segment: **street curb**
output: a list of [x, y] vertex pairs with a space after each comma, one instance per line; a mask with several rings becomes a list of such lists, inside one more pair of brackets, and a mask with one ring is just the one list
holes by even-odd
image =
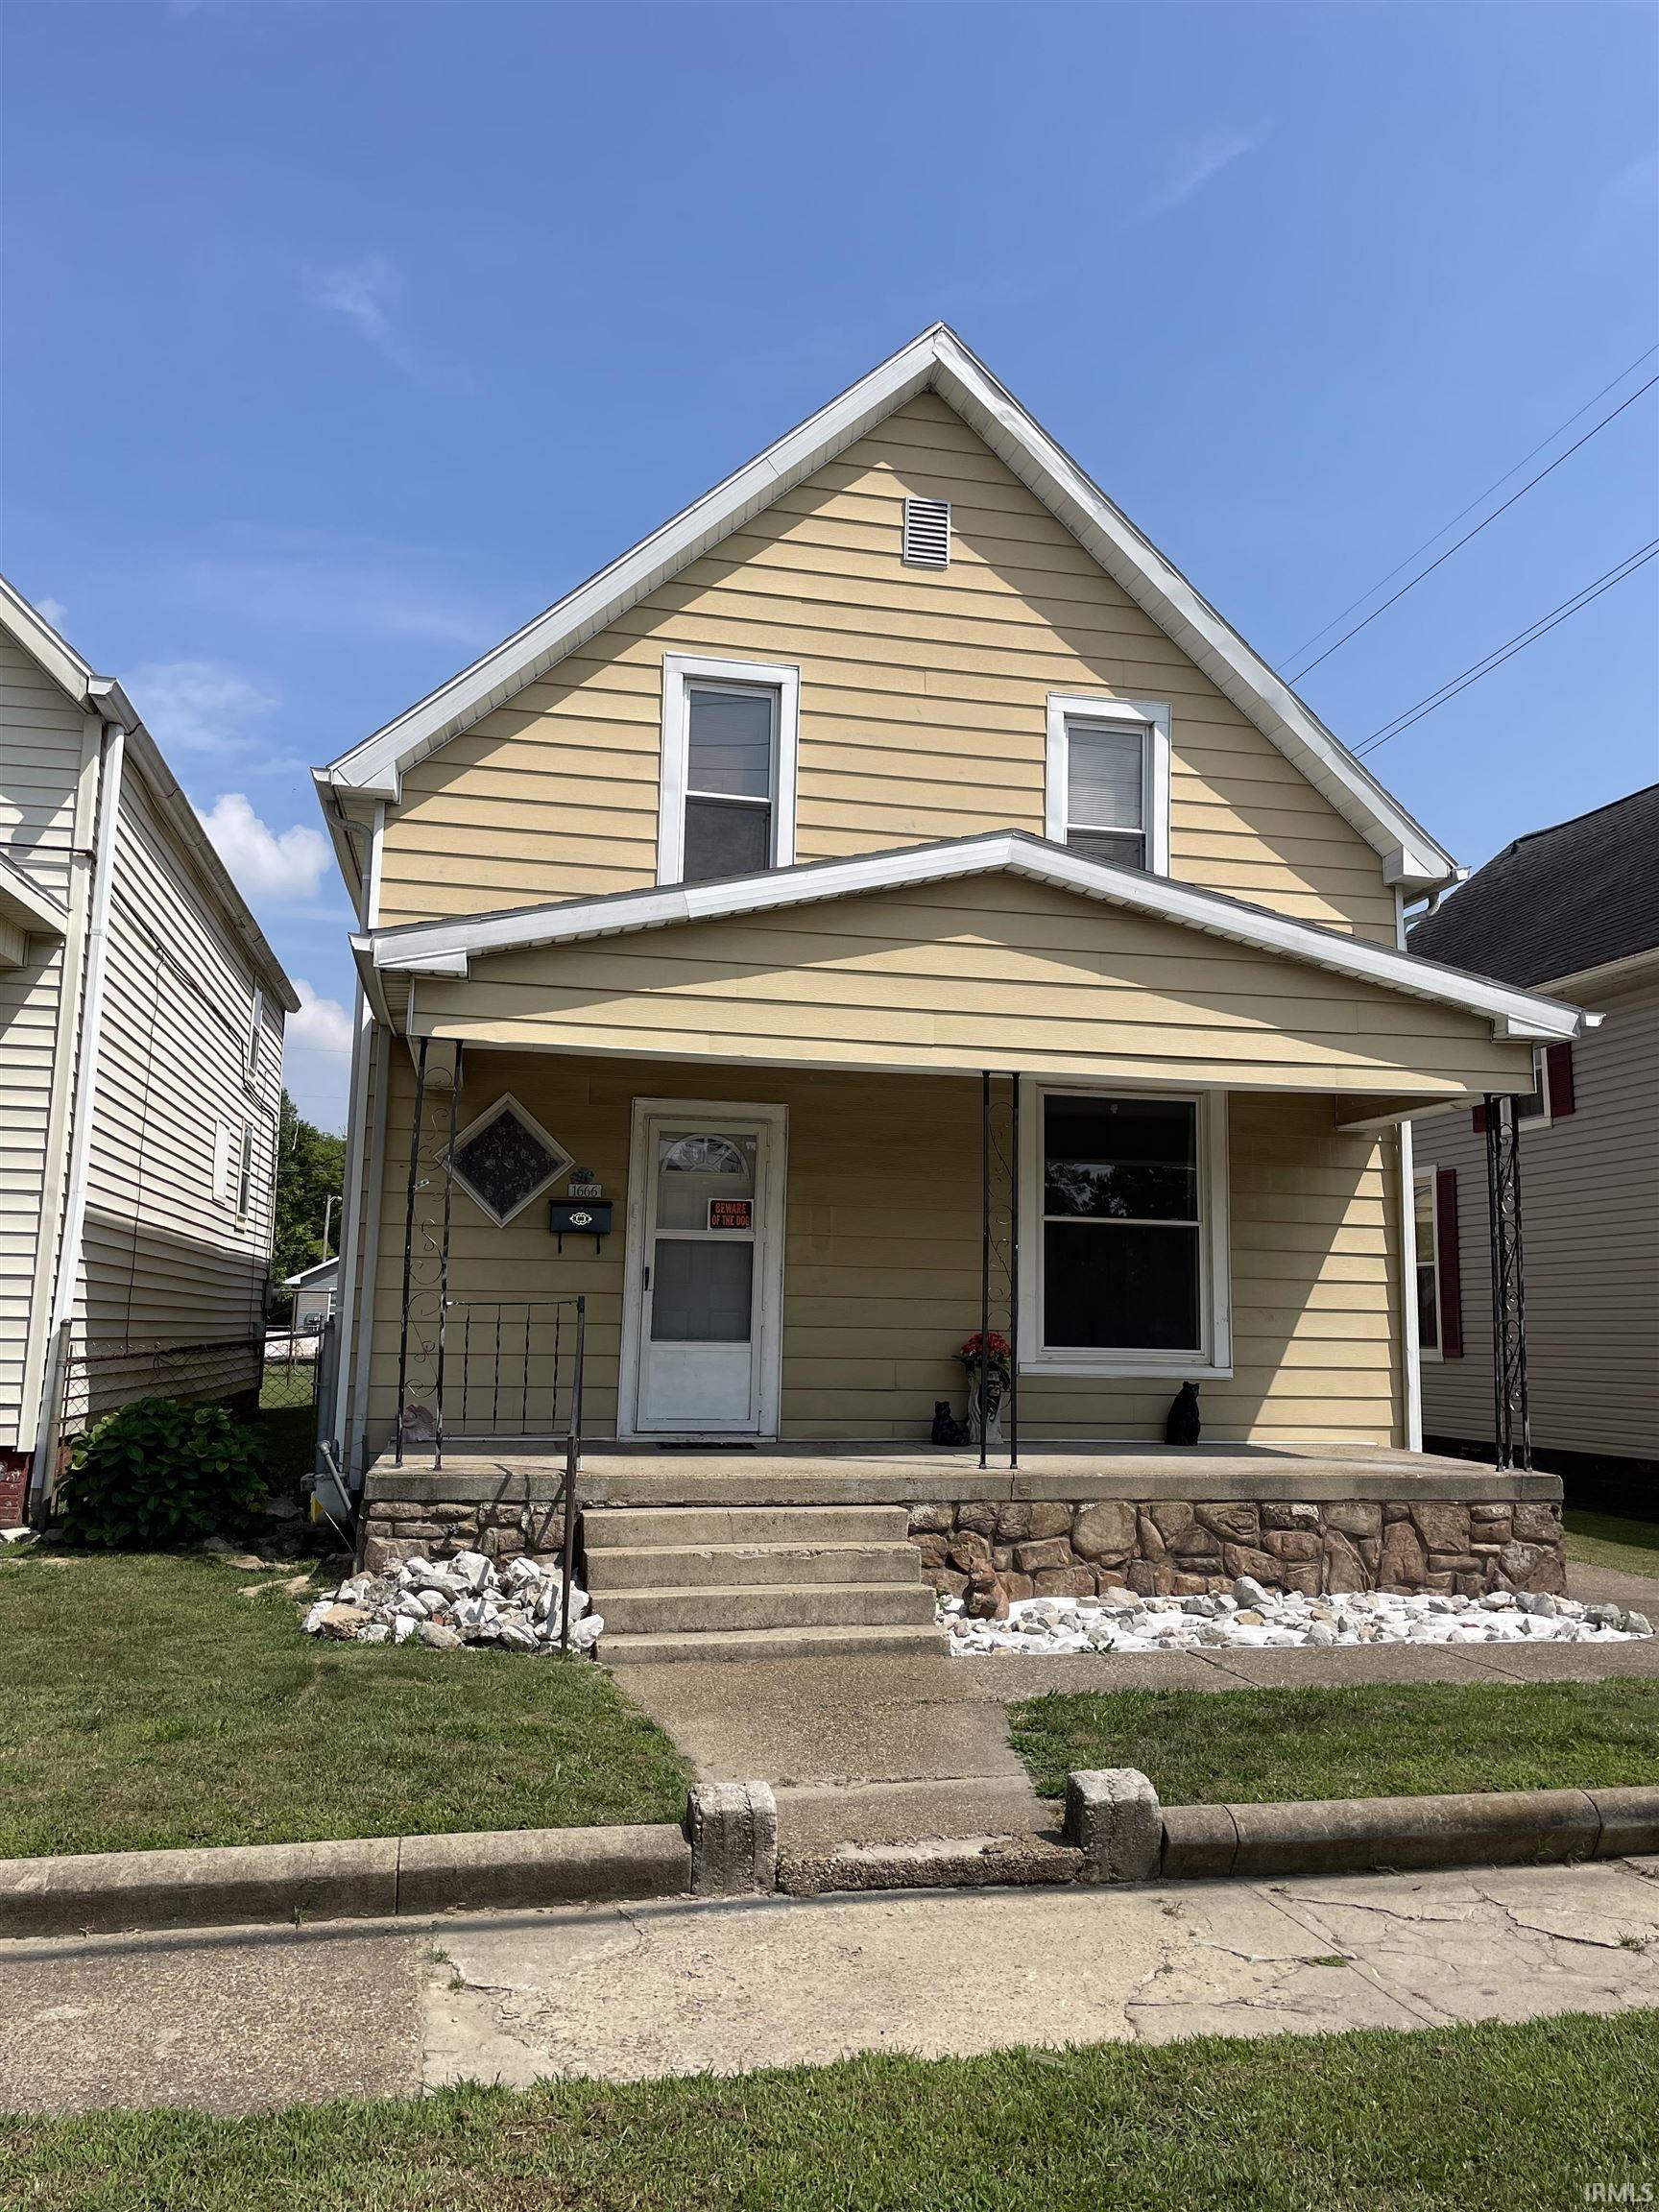
[[457, 1909], [511, 1909], [587, 1901], [684, 1895], [692, 1888], [692, 1854], [678, 1824], [467, 1833], [403, 1838], [0, 1860], [0, 1938], [423, 1914]]
[[[1089, 1879], [1107, 1882], [1234, 1878], [1513, 1863], [1557, 1863], [1659, 1851], [1659, 1786], [1466, 1793], [1407, 1797], [1160, 1807], [1149, 1782], [1133, 1769], [1070, 1777], [1067, 1838], [1085, 1850]], [[1148, 1814], [1160, 1815], [1159, 1847], [1150, 1848]]]

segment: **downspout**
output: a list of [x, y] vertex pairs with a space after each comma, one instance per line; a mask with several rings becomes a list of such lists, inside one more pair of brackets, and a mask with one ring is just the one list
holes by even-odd
[[[349, 1094], [344, 1217], [340, 1248], [339, 1354], [331, 1429], [341, 1473], [350, 1479], [349, 1422], [354, 1366], [353, 1342], [363, 1223], [364, 1129], [369, 1054], [375, 1026], [374, 1018], [359, 979], [354, 999], [354, 1031]], [[368, 930], [375, 926], [378, 918], [380, 857], [386, 807], [376, 805], [363, 877], [359, 922]]]
[[123, 726], [110, 724], [101, 772], [91, 905], [87, 931], [83, 1005], [65, 1209], [47, 1337], [47, 1374], [28, 1503], [29, 1514], [40, 1513], [46, 1502], [62, 1402], [68, 1328], [75, 1312], [82, 1262], [105, 995], [108, 939], [126, 736]]
[[[1398, 1122], [1402, 1281], [1401, 1299], [1405, 1447], [1417, 1453], [1423, 1450], [1421, 1370], [1416, 1262], [1414, 1149], [1413, 1130], [1408, 1118]], [[1397, 887], [1395, 893], [1397, 949], [1407, 950], [1404, 894]]]
[[76, 1041], [82, 1015], [87, 931], [92, 888], [98, 799], [106, 740], [106, 724], [87, 720], [74, 803], [67, 929], [60, 948], [58, 998], [53, 1026], [52, 1070], [35, 1273], [31, 1290], [19, 1411], [18, 1448], [32, 1459], [36, 1445], [47, 1374], [50, 1318], [58, 1253], [61, 1238], [77, 1062]]

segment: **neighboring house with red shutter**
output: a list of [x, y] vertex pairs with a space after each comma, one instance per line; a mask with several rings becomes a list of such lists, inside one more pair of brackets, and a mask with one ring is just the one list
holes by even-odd
[[[1604, 1022], [1574, 1041], [1537, 1046], [1535, 1092], [1520, 1104], [1527, 1345], [1532, 1441], [1546, 1459], [1613, 1461], [1648, 1488], [1659, 1473], [1659, 783], [1584, 815], [1518, 839], [1410, 927], [1411, 952], [1598, 1010]], [[1487, 1447], [1494, 1436], [1490, 1251], [1483, 1109], [1423, 1118], [1415, 1124], [1415, 1206], [1423, 1432], [1428, 1448]]]

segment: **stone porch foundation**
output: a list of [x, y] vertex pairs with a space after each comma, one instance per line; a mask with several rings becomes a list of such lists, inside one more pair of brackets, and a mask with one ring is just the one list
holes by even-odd
[[925, 1575], [942, 1595], [960, 1596], [988, 1567], [1010, 1600], [1038, 1596], [1086, 1597], [1123, 1586], [1142, 1596], [1192, 1596], [1230, 1589], [1237, 1576], [1250, 1575], [1265, 1588], [1316, 1595], [1382, 1589], [1478, 1596], [1488, 1590], [1565, 1592], [1560, 1504], [1546, 1501], [1361, 1500], [1230, 1499], [1200, 1501], [1094, 1498], [1091, 1500], [919, 1502], [910, 1506], [910, 1537], [922, 1553]]
[[[1156, 1446], [1034, 1447], [1018, 1470], [977, 1467], [970, 1454], [908, 1446], [769, 1446], [757, 1453], [666, 1453], [600, 1446], [589, 1451], [578, 1480], [577, 1506], [696, 1507], [870, 1503], [905, 1506], [926, 1579], [943, 1593], [961, 1594], [974, 1571], [993, 1573], [1011, 1599], [1039, 1595], [1084, 1596], [1125, 1585], [1141, 1595], [1202, 1595], [1247, 1574], [1266, 1587], [1316, 1595], [1378, 1589], [1478, 1596], [1490, 1589], [1560, 1593], [1565, 1587], [1559, 1479], [1382, 1447], [1219, 1445], [1189, 1451]], [[418, 1551], [436, 1558], [472, 1548], [497, 1558], [557, 1552], [565, 1532], [563, 1459], [505, 1444], [497, 1453], [459, 1448], [441, 1470], [411, 1454], [402, 1469], [382, 1458], [368, 1473], [360, 1525], [362, 1564], [376, 1572]]]

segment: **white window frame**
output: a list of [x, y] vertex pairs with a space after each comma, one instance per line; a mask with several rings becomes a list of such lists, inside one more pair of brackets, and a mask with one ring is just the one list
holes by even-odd
[[233, 1206], [239, 1222], [246, 1221], [251, 1215], [252, 1204], [254, 1125], [251, 1118], [243, 1118], [240, 1127], [240, 1135], [235, 1147]]
[[[572, 1168], [576, 1157], [541, 1125], [512, 1093], [503, 1092], [491, 1104], [454, 1136], [453, 1154], [457, 1155], [476, 1136], [510, 1110], [529, 1133], [546, 1147], [556, 1164], [545, 1177], [506, 1214], [498, 1214], [457, 1167], [449, 1169], [454, 1190], [461, 1191], [496, 1228], [505, 1228]], [[445, 1146], [440, 1160], [447, 1167], [451, 1155], [449, 1146]]]
[[1554, 1125], [1551, 1102], [1548, 1052], [1548, 1047], [1542, 1045], [1534, 1045], [1532, 1051], [1535, 1094], [1539, 1102], [1539, 1112], [1523, 1118], [1517, 1111], [1514, 1118], [1517, 1131], [1549, 1129]]
[[1412, 1232], [1413, 1236], [1412, 1275], [1413, 1303], [1420, 1309], [1420, 1293], [1417, 1289], [1417, 1275], [1426, 1263], [1417, 1228], [1415, 1199], [1417, 1190], [1427, 1188], [1429, 1194], [1428, 1218], [1429, 1252], [1427, 1263], [1432, 1267], [1435, 1294], [1435, 1334], [1432, 1344], [1423, 1342], [1419, 1324], [1414, 1333], [1419, 1358], [1437, 1363], [1444, 1361], [1443, 1332], [1445, 1302], [1439, 1249], [1439, 1214], [1435, 1164], [1413, 1170]]
[[1045, 803], [1045, 837], [1065, 847], [1070, 826], [1070, 770], [1069, 723], [1090, 721], [1139, 725], [1143, 732], [1142, 767], [1143, 830], [1147, 874], [1164, 877], [1169, 875], [1169, 805], [1172, 712], [1167, 702], [1112, 697], [1049, 693], [1046, 704], [1046, 751]]
[[265, 998], [262, 986], [256, 982], [252, 985], [250, 1024], [246, 1056], [246, 1073], [250, 1082], [253, 1082], [257, 1076], [264, 1023]]
[[[1019, 1361], [1021, 1373], [1099, 1379], [1226, 1380], [1232, 1372], [1227, 1094], [1143, 1083], [1103, 1083], [1059, 1078], [1052, 1080], [1024, 1079], [1022, 1088], [1020, 1317]], [[1043, 1168], [1045, 1100], [1054, 1095], [1117, 1097], [1191, 1102], [1197, 1107], [1196, 1156], [1198, 1167], [1200, 1347], [1185, 1350], [1048, 1348], [1043, 1341]]]
[[659, 885], [679, 884], [684, 878], [684, 852], [688, 763], [688, 688], [701, 685], [774, 692], [777, 702], [772, 800], [772, 850], [767, 866], [778, 869], [794, 864], [795, 854], [800, 679], [799, 666], [667, 653], [663, 658], [658, 872]]

